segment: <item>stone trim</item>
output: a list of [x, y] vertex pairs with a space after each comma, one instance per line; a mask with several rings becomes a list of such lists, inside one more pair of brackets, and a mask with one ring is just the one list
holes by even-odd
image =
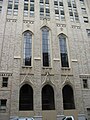
[[0, 72], [0, 76], [12, 76], [13, 73], [7, 72]]
[[80, 74], [79, 77], [82, 78], [90, 78], [90, 74]]

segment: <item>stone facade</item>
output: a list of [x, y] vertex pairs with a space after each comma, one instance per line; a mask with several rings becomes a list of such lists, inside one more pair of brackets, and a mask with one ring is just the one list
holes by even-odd
[[[24, 2], [23, 0], [19, 0], [18, 12], [18, 16], [11, 15], [7, 15], [8, 0], [3, 0], [3, 2], [0, 1], [0, 4], [2, 4], [2, 10], [0, 14], [0, 99], [7, 99], [6, 111], [0, 111], [0, 120], [10, 120], [11, 117], [17, 117], [21, 116], [26, 117], [33, 117], [37, 120], [60, 120], [65, 115], [74, 115], [75, 119], [80, 119], [80, 117], [85, 116], [90, 119], [89, 112], [90, 114], [90, 36], [87, 35], [86, 29], [90, 29], [90, 8], [88, 4], [89, 0], [88, 1], [84, 0], [87, 12], [89, 22], [85, 23], [83, 20], [83, 15], [81, 9], [81, 5], [79, 0], [76, 0], [77, 9], [79, 16], [79, 22], [70, 22], [69, 12], [67, 4], [67, 0], [63, 0], [64, 5], [65, 17], [65, 21], [57, 20], [55, 19], [54, 6], [54, 1], [50, 0], [50, 18], [45, 17], [41, 18], [40, 17], [39, 9], [40, 5], [39, 6], [39, 1], [36, 0], [34, 3], [35, 7], [35, 15], [32, 17], [25, 17], [23, 14], [23, 6]], [[19, 111], [19, 96], [20, 88], [26, 83], [33, 87], [33, 95], [34, 111]], [[42, 51], [41, 28], [46, 25], [50, 30], [50, 45], [51, 63], [51, 67], [42, 67]], [[33, 33], [32, 50], [32, 66], [27, 67], [23, 65], [23, 32], [28, 30]], [[55, 110], [47, 111], [42, 111], [42, 97], [41, 92], [44, 85], [48, 84], [52, 86], [54, 91], [55, 105]], [[60, 52], [58, 35], [62, 33], [65, 34], [67, 37], [68, 52], [69, 60], [69, 64], [70, 64], [69, 68], [62, 68], [61, 65]], [[64, 110], [63, 107], [62, 89], [67, 84], [71, 85], [73, 89], [74, 94], [75, 106], [75, 110]], [[8, 87], [2, 87], [2, 77], [8, 77]], [[83, 88], [83, 79], [88, 79], [88, 89]]]

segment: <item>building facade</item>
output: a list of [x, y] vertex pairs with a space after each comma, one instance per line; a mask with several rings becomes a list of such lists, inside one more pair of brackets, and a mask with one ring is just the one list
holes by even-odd
[[0, 0], [0, 120], [19, 120], [16, 118], [22, 117], [26, 118], [32, 117], [36, 120], [61, 120], [66, 115], [73, 115], [76, 120], [86, 119], [90, 120], [90, 0]]

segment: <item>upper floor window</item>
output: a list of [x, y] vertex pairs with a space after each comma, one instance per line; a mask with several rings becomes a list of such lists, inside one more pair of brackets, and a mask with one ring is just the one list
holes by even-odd
[[84, 23], [88, 23], [89, 21], [88, 22], [88, 17], [83, 17], [84, 21]]
[[75, 0], [68, 0], [67, 3], [68, 1], [68, 6], [69, 12], [70, 20], [73, 21], [79, 22], [79, 16], [77, 10], [77, 8]]
[[49, 29], [47, 27], [43, 27], [42, 30], [42, 50], [43, 62], [43, 66], [50, 66], [50, 46], [49, 33]]
[[2, 6], [3, 0], [0, 0], [0, 14], [2, 10]]
[[0, 110], [1, 112], [5, 112], [6, 110], [6, 106], [7, 100], [5, 99], [0, 99]]
[[0, 4], [0, 14], [2, 10], [2, 6]]
[[66, 36], [62, 34], [60, 35], [59, 36], [59, 42], [60, 50], [61, 62], [61, 66], [64, 67], [69, 67], [68, 56], [67, 47], [66, 40]]
[[9, 15], [13, 14], [14, 15], [18, 15], [18, 8], [19, 0], [14, 0], [14, 3], [13, 0], [8, 0], [8, 4], [7, 13]]
[[7, 87], [8, 85], [8, 77], [3, 77], [2, 82], [2, 87]]
[[87, 35], [88, 36], [90, 37], [90, 29], [86, 29]]
[[84, 5], [84, 0], [80, 0], [81, 5]]
[[34, 0], [24, 0], [24, 16], [29, 16], [27, 15], [31, 16], [34, 16]]
[[24, 33], [24, 65], [27, 66], [31, 66], [32, 52], [32, 33], [28, 31]]
[[63, 20], [61, 21], [65, 20], [65, 16], [64, 9], [63, 0], [54, 0], [54, 4], [55, 14], [55, 18], [59, 20]]
[[49, 4], [49, 0], [40, 0], [40, 17], [50, 17], [50, 11]]
[[87, 79], [83, 79], [83, 88], [88, 88], [88, 80]]

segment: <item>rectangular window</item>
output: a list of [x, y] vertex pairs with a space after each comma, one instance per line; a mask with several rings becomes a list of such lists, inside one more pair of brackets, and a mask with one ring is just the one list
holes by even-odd
[[2, 87], [8, 87], [8, 77], [3, 77], [2, 80]]
[[68, 7], [72, 7], [70, 2], [68, 2]]
[[8, 0], [8, 4], [7, 13], [9, 15], [11, 15], [13, 11], [13, 0]]
[[87, 8], [81, 8], [83, 14], [87, 14], [86, 9]]
[[83, 79], [83, 88], [88, 88], [88, 83], [87, 79]]
[[0, 14], [2, 10], [2, 6], [0, 4]]
[[87, 116], [88, 118], [86, 119], [90, 120], [90, 108], [87, 108]]
[[0, 99], [0, 112], [5, 112], [6, 110], [6, 104], [7, 100], [5, 99]]
[[54, 1], [54, 5], [58, 6], [58, 1]]
[[13, 13], [14, 15], [18, 15], [18, 6], [19, 2], [20, 1], [16, 0], [14, 2], [14, 9]]
[[88, 17], [83, 17], [85, 23], [86, 23], [90, 22], [88, 21]]
[[45, 0], [45, 4], [49, 4], [49, 0]]
[[77, 8], [75, 0], [68, 0], [68, 8], [69, 6], [68, 10], [69, 9], [70, 20], [73, 22], [74, 21], [79, 22], [79, 18], [77, 10]]
[[54, 3], [55, 14], [55, 18], [58, 20], [61, 19], [59, 20], [63, 21], [65, 20], [64, 7], [63, 0], [60, 0], [59, 2], [55, 0]]
[[86, 29], [87, 35], [88, 36], [90, 37], [90, 29]]

